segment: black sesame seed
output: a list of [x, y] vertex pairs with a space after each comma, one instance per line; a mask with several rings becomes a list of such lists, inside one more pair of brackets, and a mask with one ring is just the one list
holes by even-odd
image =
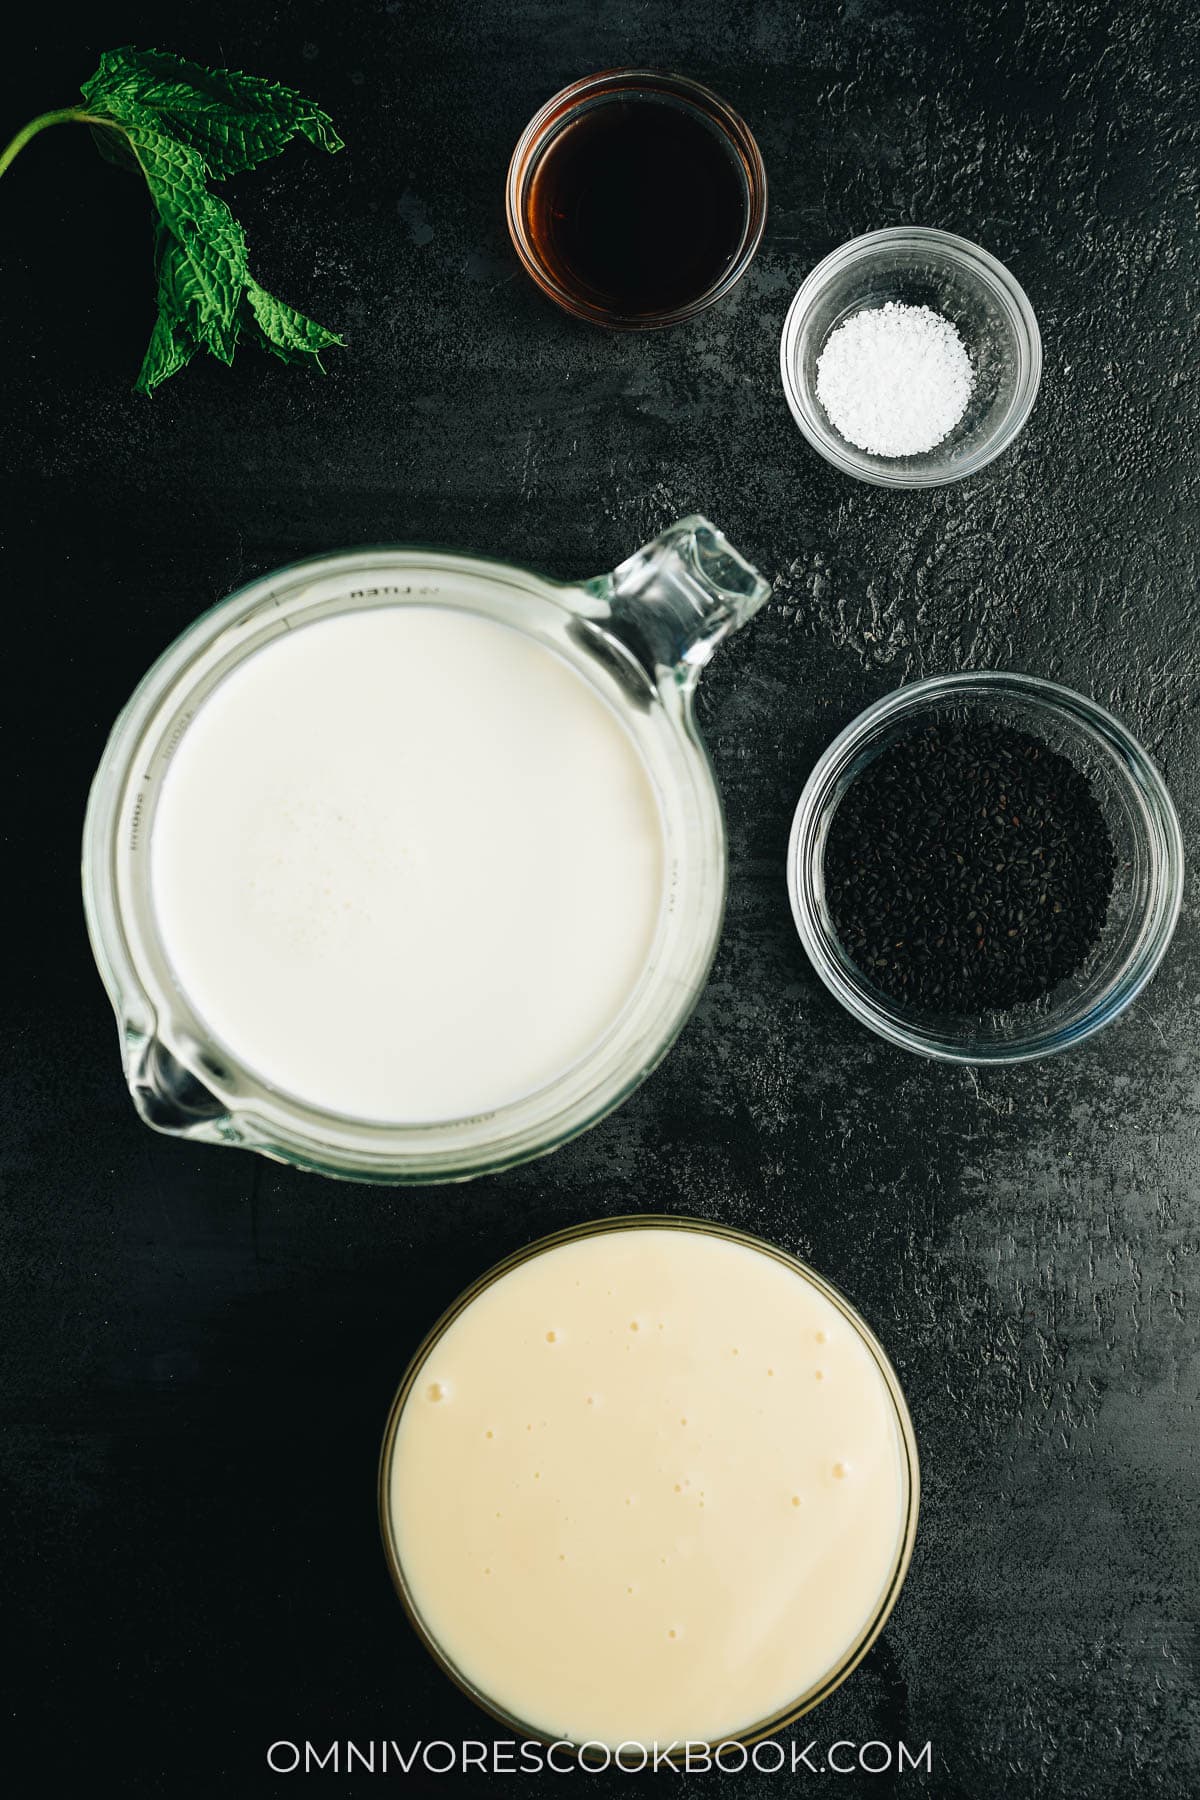
[[993, 722], [927, 727], [893, 741], [866, 767], [845, 794], [832, 820], [825, 852], [825, 887], [832, 920], [849, 957], [888, 995], [925, 1008], [971, 1013], [1001, 1010], [1038, 999], [1082, 967], [1104, 929], [1116, 868], [1112, 839], [1091, 785], [1062, 755], [1023, 732]]

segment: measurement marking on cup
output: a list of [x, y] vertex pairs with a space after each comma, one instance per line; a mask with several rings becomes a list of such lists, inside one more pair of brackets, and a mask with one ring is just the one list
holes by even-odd
[[132, 811], [130, 825], [129, 846], [131, 853], [136, 853], [140, 847], [140, 834], [145, 812], [146, 796], [145, 790], [141, 789], [137, 794]]

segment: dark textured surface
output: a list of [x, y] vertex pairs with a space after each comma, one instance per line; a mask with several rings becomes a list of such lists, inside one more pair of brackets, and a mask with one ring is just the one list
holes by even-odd
[[[717, 1215], [796, 1249], [846, 1289], [884, 1337], [906, 1385], [924, 1457], [925, 1508], [911, 1577], [882, 1643], [798, 1737], [934, 1741], [934, 1793], [980, 1800], [1194, 1794], [1200, 1787], [1197, 1461], [1198, 951], [1187, 912], [1164, 972], [1122, 1025], [1064, 1060], [987, 1075], [923, 1064], [868, 1037], [817, 986], [790, 925], [782, 864], [791, 809], [817, 750], [862, 705], [902, 679], [947, 668], [1009, 665], [1063, 679], [1116, 708], [1161, 762], [1192, 844], [1197, 826], [1195, 335], [1198, 294], [1193, 7], [1053, 0], [623, 3], [349, 0], [154, 9], [96, 2], [83, 28], [39, 11], [12, 42], [3, 77], [5, 130], [70, 96], [108, 44], [153, 42], [297, 83], [329, 108], [351, 148], [335, 161], [297, 150], [235, 186], [262, 280], [349, 337], [324, 383], [247, 353], [232, 372], [200, 362], [148, 403], [129, 391], [150, 321], [149, 238], [142, 200], [73, 127], [41, 138], [0, 185], [7, 392], [3, 431], [10, 883], [4, 1221], [6, 1630], [21, 1665], [4, 1692], [9, 1760], [140, 1795], [258, 1795], [271, 1739], [492, 1735], [417, 1649], [388, 1585], [373, 1521], [373, 1462], [388, 1400], [410, 1350], [445, 1301], [496, 1257], [545, 1230], [606, 1210], [676, 1209]], [[87, 783], [113, 715], [148, 662], [201, 607], [246, 577], [300, 554], [377, 538], [453, 542], [571, 576], [601, 570], [688, 509], [704, 509], [777, 584], [774, 604], [723, 651], [704, 681], [700, 710], [727, 801], [733, 867], [726, 933], [708, 992], [669, 1061], [618, 1114], [553, 1159], [461, 1190], [363, 1191], [154, 1136], [136, 1122], [80, 919], [75, 858]], [[648, 337], [606, 337], [559, 316], [516, 271], [499, 203], [507, 150], [536, 103], [587, 69], [640, 60], [676, 66], [718, 87], [758, 133], [772, 186], [767, 235], [753, 271], [729, 302], [690, 326]], [[1042, 397], [1017, 449], [971, 483], [930, 494], [886, 493], [841, 479], [803, 446], [778, 388], [777, 343], [787, 301], [812, 262], [850, 234], [905, 219], [962, 231], [1009, 262], [1038, 310], [1048, 355]], [[730, 1793], [774, 1792], [780, 1778], [740, 1776]], [[841, 1783], [882, 1798], [892, 1780]]]

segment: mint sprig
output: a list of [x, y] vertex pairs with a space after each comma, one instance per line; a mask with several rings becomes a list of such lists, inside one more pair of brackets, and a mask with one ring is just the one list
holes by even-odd
[[103, 155], [120, 166], [141, 171], [156, 212], [155, 262], [158, 314], [135, 389], [149, 395], [202, 349], [231, 364], [237, 344], [246, 338], [288, 362], [320, 363], [321, 352], [344, 341], [261, 287], [250, 274], [245, 233], [227, 205], [208, 184], [253, 167], [281, 151], [298, 134], [331, 153], [344, 147], [327, 114], [294, 90], [241, 72], [209, 69], [165, 52], [124, 48], [104, 53], [97, 70], [81, 89], [86, 106], [43, 114], [20, 131], [0, 157], [0, 175], [38, 130], [59, 122], [88, 123]]

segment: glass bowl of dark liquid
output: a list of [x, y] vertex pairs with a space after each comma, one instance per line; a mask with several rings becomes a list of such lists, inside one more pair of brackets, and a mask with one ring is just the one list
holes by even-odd
[[527, 271], [545, 294], [574, 316], [617, 329], [649, 329], [680, 322], [707, 308], [728, 293], [746, 270], [761, 240], [766, 214], [766, 179], [761, 156], [749, 128], [721, 98], [684, 76], [644, 70], [614, 70], [581, 79], [549, 100], [530, 121], [514, 150], [507, 181], [507, 215], [513, 241]]

